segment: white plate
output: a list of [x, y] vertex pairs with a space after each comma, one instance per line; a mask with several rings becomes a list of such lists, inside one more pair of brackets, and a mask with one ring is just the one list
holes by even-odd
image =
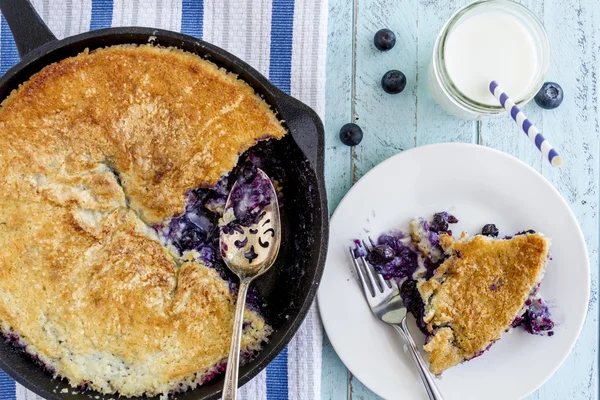
[[[376, 237], [381, 233], [394, 229], [406, 230], [408, 222], [415, 216], [430, 217], [433, 213], [444, 210], [453, 213], [460, 221], [452, 230], [457, 234], [463, 230], [476, 234], [485, 223], [496, 223], [502, 236], [528, 229], [543, 232], [552, 239], [551, 257], [541, 288], [541, 294], [549, 304], [556, 326], [552, 337], [533, 336], [519, 329], [507, 334], [487, 352], [480, 357], [446, 371], [438, 383], [447, 400], [510, 400], [523, 398], [541, 386], [562, 364], [578, 337], [586, 315], [590, 285], [588, 254], [582, 233], [574, 216], [564, 199], [546, 179], [527, 165], [512, 156], [482, 146], [463, 144], [440, 144], [420, 147], [400, 153], [377, 166], [354, 185], [337, 208], [331, 220], [328, 259], [318, 294], [320, 312], [328, 336], [334, 348], [346, 366], [359, 380], [376, 393], [386, 399], [418, 400], [427, 398], [411, 359], [396, 332], [374, 318], [367, 306], [352, 270], [348, 250], [352, 238]], [[411, 318], [411, 330], [419, 346], [424, 339]]]

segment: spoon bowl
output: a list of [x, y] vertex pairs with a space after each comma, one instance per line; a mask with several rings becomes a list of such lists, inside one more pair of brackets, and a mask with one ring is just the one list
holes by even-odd
[[222, 399], [227, 400], [235, 400], [237, 396], [237, 390], [240, 346], [243, 323], [243, 316], [248, 288], [253, 279], [265, 273], [272, 266], [276, 259], [279, 251], [281, 240], [281, 222], [276, 190], [265, 172], [258, 168], [252, 167], [243, 171], [231, 190], [225, 206], [225, 211], [220, 222], [220, 235], [219, 239], [222, 258], [229, 269], [238, 276], [240, 280], [233, 331], [228, 360]]

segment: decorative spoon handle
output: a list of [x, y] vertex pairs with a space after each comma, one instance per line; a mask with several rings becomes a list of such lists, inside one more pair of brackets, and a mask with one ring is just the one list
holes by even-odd
[[240, 348], [244, 316], [244, 312], [247, 292], [251, 281], [251, 279], [241, 279], [238, 294], [233, 330], [228, 359], [224, 385], [222, 395], [222, 400], [236, 400], [237, 396], [238, 378], [240, 352]]

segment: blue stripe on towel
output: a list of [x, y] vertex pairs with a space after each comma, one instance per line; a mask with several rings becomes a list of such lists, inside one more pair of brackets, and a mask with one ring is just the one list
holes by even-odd
[[[289, 94], [291, 89], [291, 72], [294, 14], [294, 0], [273, 0], [271, 24], [270, 61], [269, 74], [269, 80], [283, 91]], [[288, 400], [288, 352], [286, 347], [267, 367], [267, 376], [266, 383], [268, 400]]]
[[267, 377], [266, 381], [267, 391], [267, 400], [288, 400], [288, 373], [287, 369], [288, 355], [287, 346], [267, 367]]
[[16, 45], [9, 27], [4, 17], [2, 15], [0, 23], [0, 75], [4, 75], [9, 69], [19, 62], [19, 57]]
[[92, 10], [91, 15], [90, 30], [93, 30], [111, 27], [112, 23], [113, 11], [113, 0], [92, 0]]
[[270, 62], [269, 75], [269, 79], [284, 92], [290, 94], [291, 80], [292, 46], [294, 15], [294, 0], [273, 0], [272, 12], [271, 29]]
[[0, 370], [0, 400], [16, 400], [16, 385], [14, 381], [6, 374]]
[[182, 6], [181, 34], [182, 33], [193, 36], [199, 39], [203, 39], [203, 29], [204, 7], [204, 0], [182, 0]]

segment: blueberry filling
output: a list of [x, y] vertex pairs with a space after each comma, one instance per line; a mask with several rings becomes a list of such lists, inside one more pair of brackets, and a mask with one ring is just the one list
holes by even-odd
[[[360, 241], [355, 240], [354, 257], [365, 256], [368, 262], [386, 279], [395, 279], [400, 288], [400, 294], [407, 310], [415, 316], [419, 328], [425, 335], [429, 335], [424, 319], [424, 304], [417, 288], [417, 279], [423, 278], [428, 279], [432, 277], [437, 267], [443, 262], [443, 258], [433, 261], [429, 258], [425, 258], [412, 242], [410, 236], [402, 232], [398, 231], [380, 235], [371, 251], [367, 253], [366, 249], [361, 245]], [[425, 233], [430, 246], [441, 251], [439, 244], [440, 234], [451, 233], [448, 225], [459, 222], [455, 217], [446, 212], [435, 213], [432, 221], [420, 220], [419, 225], [421, 231]]]
[[[241, 156], [237, 166], [213, 188], [196, 188], [189, 193], [185, 212], [181, 215], [173, 218], [164, 226], [155, 226], [155, 230], [181, 255], [192, 250], [198, 253], [194, 256], [205, 265], [216, 270], [222, 278], [228, 281], [232, 297], [237, 297], [239, 285], [235, 276], [228, 270], [219, 254], [219, 230], [218, 221], [223, 216], [226, 201], [234, 182], [238, 181], [241, 189], [231, 194], [237, 197], [236, 203], [243, 203], [243, 207], [235, 211], [237, 217], [236, 224], [248, 226], [260, 219], [262, 208], [272, 200], [266, 193], [272, 193], [270, 189], [265, 191], [265, 182], [256, 175], [256, 168], [261, 168], [271, 177], [277, 180], [277, 186], [285, 181], [284, 170], [279, 167], [277, 159], [272, 153], [272, 149], [267, 142], [260, 142]], [[251, 286], [247, 296], [247, 306], [260, 314], [259, 306], [263, 303], [260, 298], [255, 286]], [[222, 362], [201, 379], [203, 384], [224, 372], [226, 363]], [[253, 357], [253, 352], [245, 352], [242, 356], [242, 361], [249, 361]], [[277, 194], [280, 207], [283, 201], [280, 190]], [[256, 257], [255, 252], [249, 252], [248, 258]], [[240, 248], [244, 247], [245, 243], [234, 243]], [[235, 225], [230, 229], [241, 229]]]
[[270, 187], [271, 183], [270, 181], [257, 173], [257, 167], [250, 163], [242, 166], [240, 173], [236, 180], [237, 184], [234, 189], [230, 194], [230, 199], [233, 209], [235, 219], [226, 226], [222, 227], [224, 232], [235, 230], [236, 226], [249, 227], [259, 222], [265, 214], [264, 210], [272, 201], [272, 191]]
[[533, 295], [526, 302], [526, 307], [525, 313], [513, 320], [512, 327], [521, 327], [530, 334], [553, 336], [554, 332], [551, 330], [555, 327], [553, 322], [547, 305], [542, 298]]
[[413, 246], [404, 240], [404, 234], [392, 233], [390, 234], [382, 235], [378, 238], [377, 243], [373, 250], [366, 256], [368, 261], [372, 264], [379, 273], [383, 275], [385, 279], [389, 279], [396, 278], [401, 280], [412, 276], [418, 267], [417, 254]]
[[423, 301], [417, 288], [417, 281], [412, 279], [408, 279], [400, 286], [400, 295], [406, 308], [415, 317], [418, 328], [426, 335], [429, 335], [424, 319], [424, 309], [425, 307]]
[[[156, 226], [155, 228], [164, 239], [175, 248], [180, 255], [190, 251], [196, 251], [198, 259], [204, 264], [218, 271], [221, 277], [231, 283], [235, 281], [235, 277], [228, 271], [219, 254], [219, 232], [218, 221], [223, 215], [226, 201], [234, 182], [238, 182], [238, 190], [232, 194], [238, 207], [235, 211], [237, 217], [236, 221], [229, 226], [230, 229], [242, 229], [235, 225], [248, 226], [260, 219], [262, 210], [271, 200], [265, 187], [266, 183], [256, 174], [256, 168], [261, 168], [280, 183], [284, 180], [283, 170], [279, 166], [267, 142], [260, 142], [241, 156], [238, 165], [213, 188], [198, 188], [191, 191], [188, 196], [188, 200], [185, 211], [182, 215], [172, 218], [166, 226]], [[277, 193], [279, 204], [282, 205], [281, 192]], [[234, 244], [240, 248], [246, 244], [241, 242]], [[249, 306], [257, 310], [256, 305], [249, 301]]]
[[[418, 227], [419, 231], [428, 242], [428, 247], [438, 251], [443, 255], [434, 261], [430, 257], [424, 258], [422, 254], [403, 232], [393, 232], [381, 235], [368, 253], [359, 240], [354, 240], [355, 247], [353, 251], [355, 257], [366, 257], [367, 261], [386, 279], [395, 279], [400, 288], [400, 295], [407, 310], [415, 316], [418, 328], [429, 338], [430, 334], [424, 321], [424, 310], [425, 306], [417, 287], [417, 281], [430, 279], [439, 265], [444, 262], [447, 257], [441, 250], [439, 243], [439, 236], [445, 233], [451, 235], [449, 224], [458, 223], [457, 219], [446, 212], [435, 213], [431, 222], [420, 218]], [[546, 304], [538, 295], [540, 283], [533, 288], [528, 301], [524, 305], [523, 313], [516, 318], [512, 324], [512, 328], [521, 327], [529, 334], [553, 336], [554, 323], [551, 318], [549, 310]], [[482, 230], [482, 235], [497, 237], [499, 232], [495, 224], [486, 224]], [[505, 283], [500, 279], [496, 279], [490, 286], [491, 291], [500, 290]], [[534, 230], [525, 230], [514, 235], [533, 234]], [[492, 343], [485, 349], [477, 353], [473, 358], [478, 357], [491, 347]], [[458, 250], [455, 257], [462, 258], [462, 253]], [[511, 239], [511, 235], [504, 238]]]

